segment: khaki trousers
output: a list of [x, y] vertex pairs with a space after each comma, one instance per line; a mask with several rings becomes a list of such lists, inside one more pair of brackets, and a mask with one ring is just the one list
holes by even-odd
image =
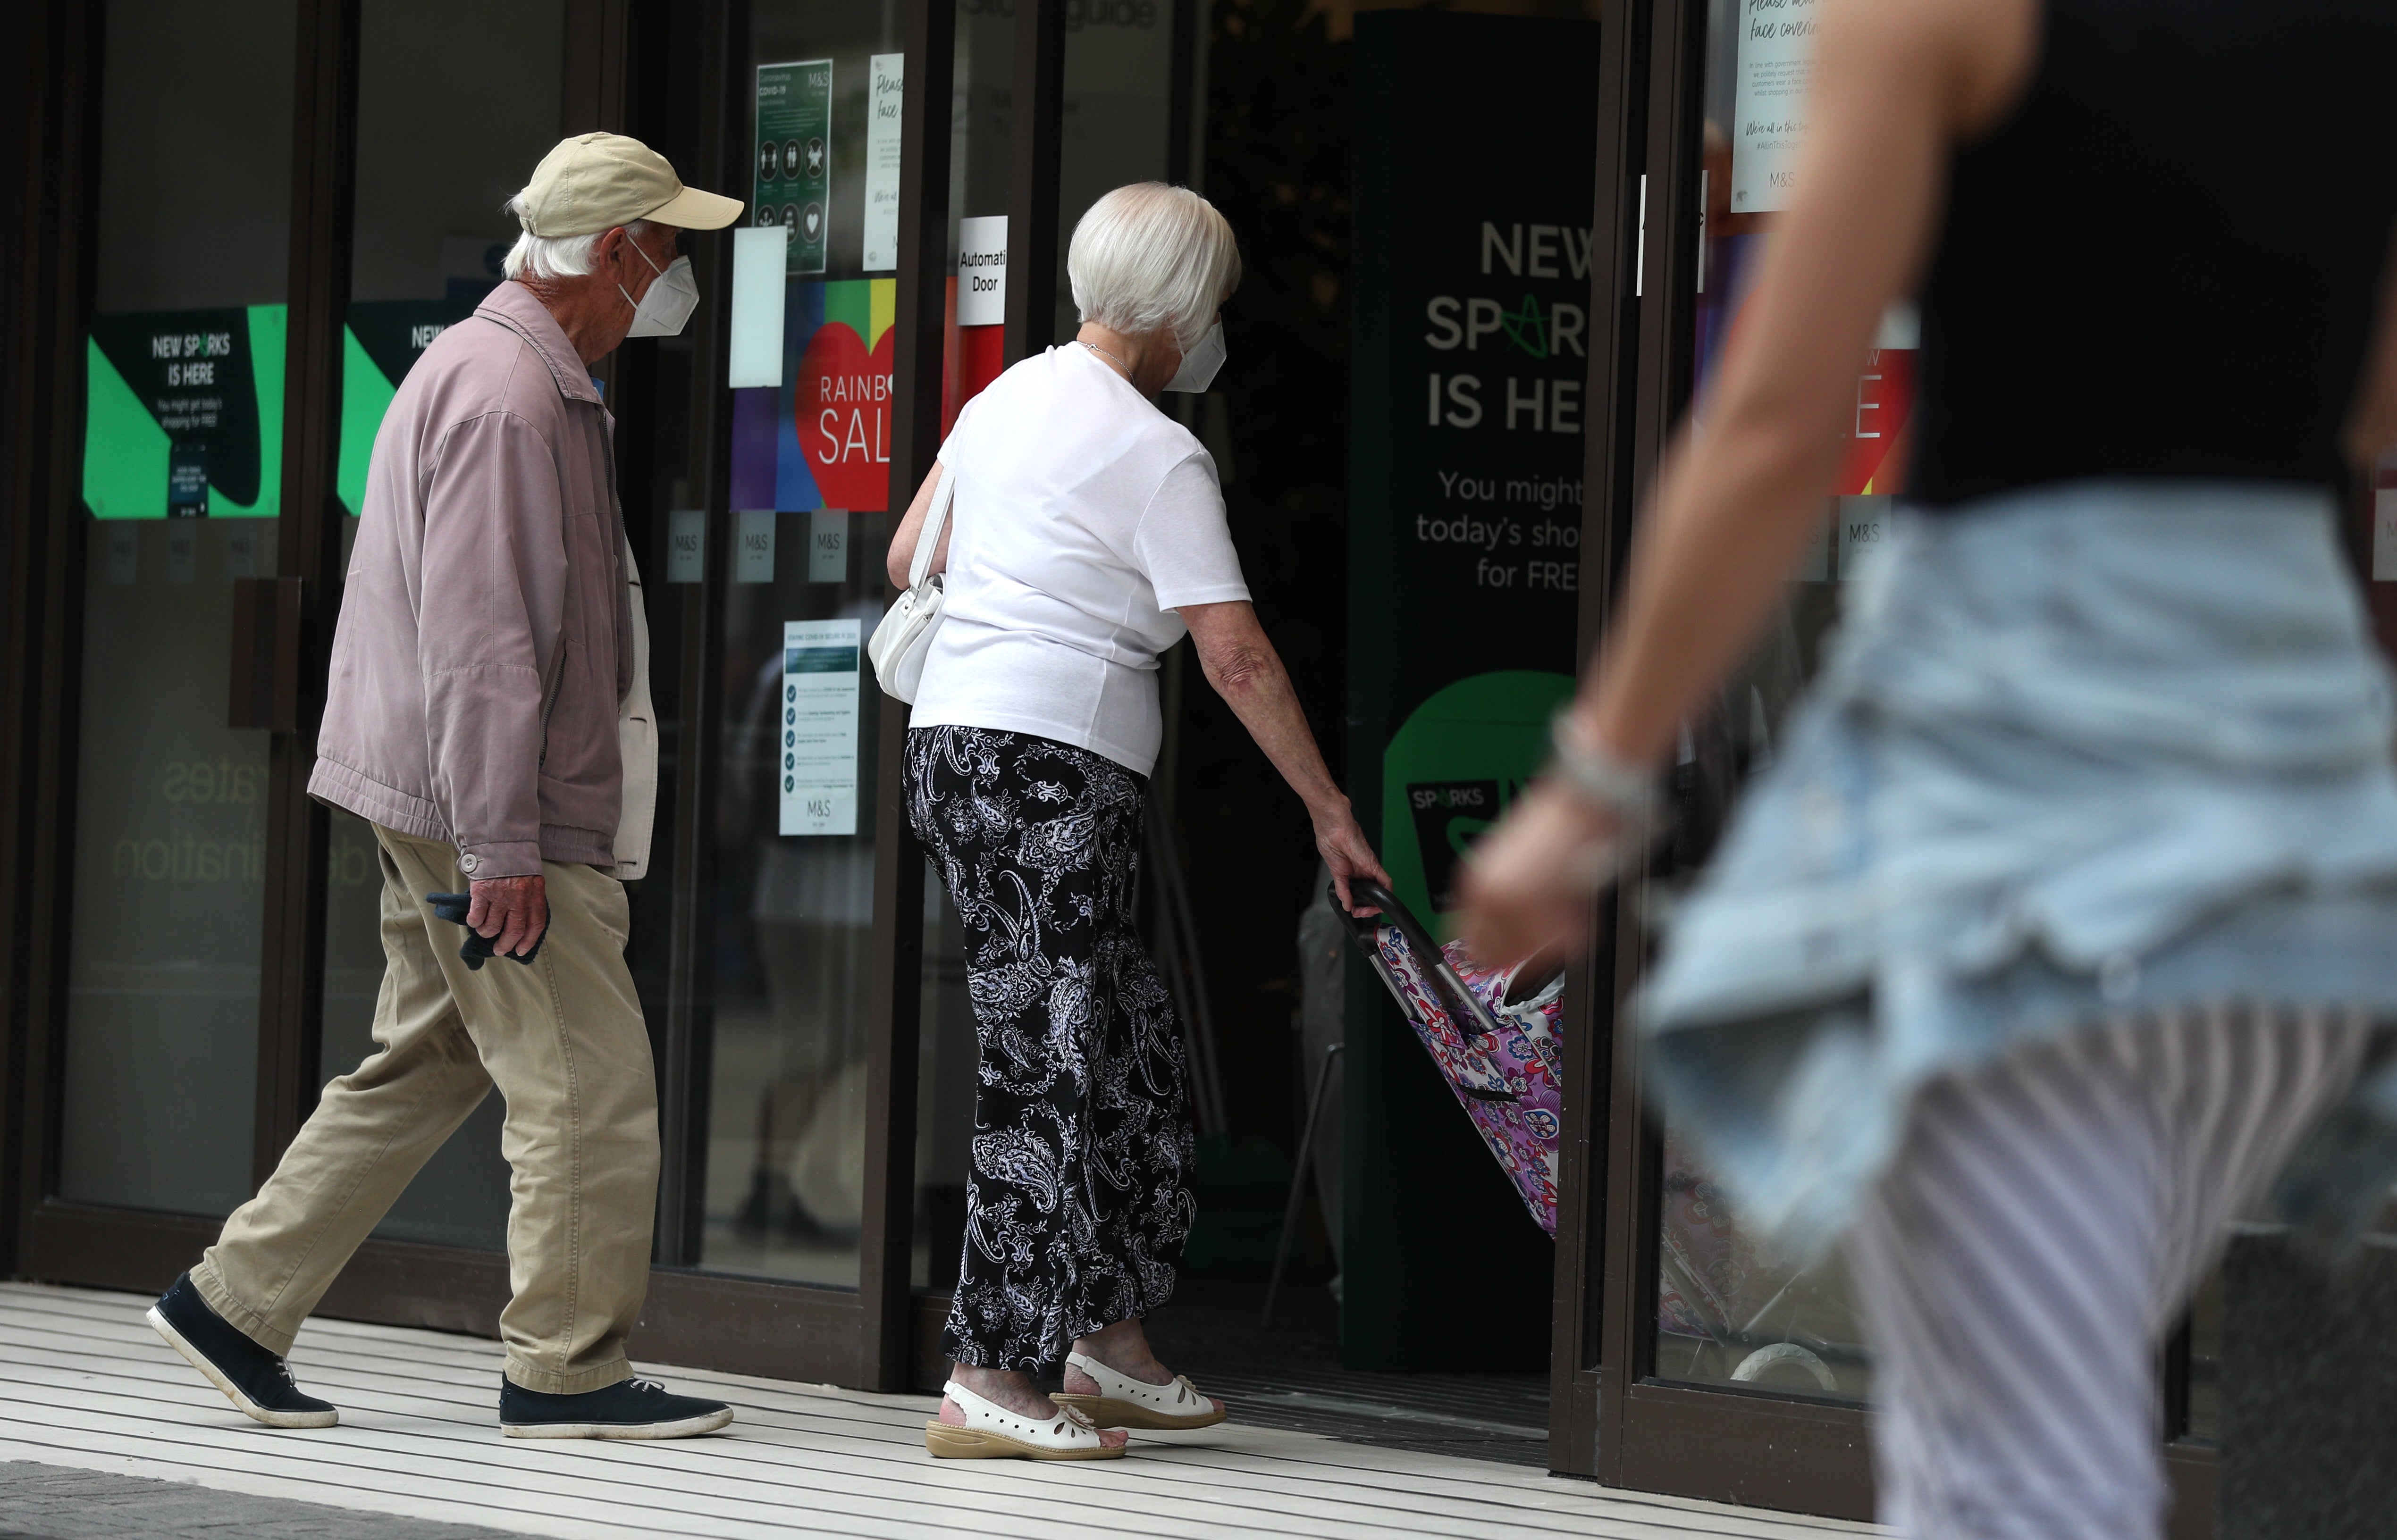
[[502, 1146], [512, 1170], [508, 1245], [512, 1297], [500, 1318], [509, 1380], [531, 1391], [578, 1394], [628, 1378], [624, 1342], [646, 1296], [659, 1161], [656, 1099], [650, 1047], [623, 953], [630, 920], [623, 885], [589, 865], [543, 863], [550, 928], [531, 965], [498, 957], [471, 971], [458, 956], [464, 931], [432, 916], [425, 893], [468, 891], [453, 848], [376, 827], [384, 881], [381, 925], [387, 963], [372, 1034], [381, 1050], [324, 1089], [319, 1104], [259, 1195], [233, 1214], [192, 1277], [210, 1307], [269, 1350], [287, 1354], [301, 1323], [423, 1164], [496, 1085], [507, 1105]]

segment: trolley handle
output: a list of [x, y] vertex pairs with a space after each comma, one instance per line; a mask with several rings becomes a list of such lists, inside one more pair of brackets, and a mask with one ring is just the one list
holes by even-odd
[[1397, 930], [1418, 958], [1435, 986], [1445, 998], [1453, 1018], [1466, 1038], [1499, 1035], [1501, 1026], [1488, 1008], [1458, 977], [1426, 928], [1386, 887], [1370, 878], [1351, 878], [1349, 891], [1355, 902], [1383, 911], [1379, 916], [1354, 917], [1340, 902], [1336, 886], [1329, 890], [1333, 908], [1341, 915], [1357, 944], [1378, 962], [1375, 936], [1385, 923]]

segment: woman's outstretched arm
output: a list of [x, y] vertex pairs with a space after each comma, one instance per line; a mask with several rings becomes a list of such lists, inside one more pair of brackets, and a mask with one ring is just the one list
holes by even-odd
[[1187, 606], [1177, 611], [1188, 628], [1204, 674], [1309, 810], [1318, 848], [1332, 875], [1341, 902], [1355, 914], [1373, 911], [1350, 900], [1350, 878], [1367, 877], [1388, 887], [1390, 879], [1357, 823], [1347, 797], [1332, 779], [1281, 661], [1263, 630], [1251, 603], [1245, 600]]
[[[1619, 761], [1649, 765], [1663, 753], [1695, 703], [1734, 662], [1772, 611], [1792, 563], [1816, 526], [1840, 450], [1840, 421], [1885, 305], [1909, 291], [1928, 252], [1951, 143], [1999, 118], [2021, 89], [2036, 54], [2035, 0], [1823, 0], [1808, 133], [1793, 203], [1777, 229], [1708, 402], [1702, 453], [1682, 429], [1637, 535], [1621, 608], [1566, 730]], [[1576, 936], [1585, 914], [1591, 851], [1613, 833], [1605, 815], [1551, 782], [1529, 793], [1480, 849], [1466, 878], [1466, 936], [1480, 957], [1510, 960]]]

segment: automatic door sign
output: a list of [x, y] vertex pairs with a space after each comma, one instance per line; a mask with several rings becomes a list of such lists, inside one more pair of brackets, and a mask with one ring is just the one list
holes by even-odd
[[756, 90], [757, 178], [753, 193], [754, 220], [760, 225], [782, 223], [792, 232], [786, 258], [786, 275], [822, 275], [826, 269], [831, 149], [830, 118], [834, 64], [830, 59], [757, 66]]
[[779, 833], [785, 836], [851, 835], [857, 833], [860, 689], [863, 621], [852, 619], [786, 622], [775, 773], [780, 796]]

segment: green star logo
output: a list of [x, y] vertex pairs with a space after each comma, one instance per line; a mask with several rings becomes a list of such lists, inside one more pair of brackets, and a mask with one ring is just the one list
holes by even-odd
[[1519, 312], [1500, 311], [1500, 320], [1504, 331], [1516, 345], [1534, 359], [1544, 359], [1548, 355], [1544, 320], [1535, 296], [1527, 295]]

